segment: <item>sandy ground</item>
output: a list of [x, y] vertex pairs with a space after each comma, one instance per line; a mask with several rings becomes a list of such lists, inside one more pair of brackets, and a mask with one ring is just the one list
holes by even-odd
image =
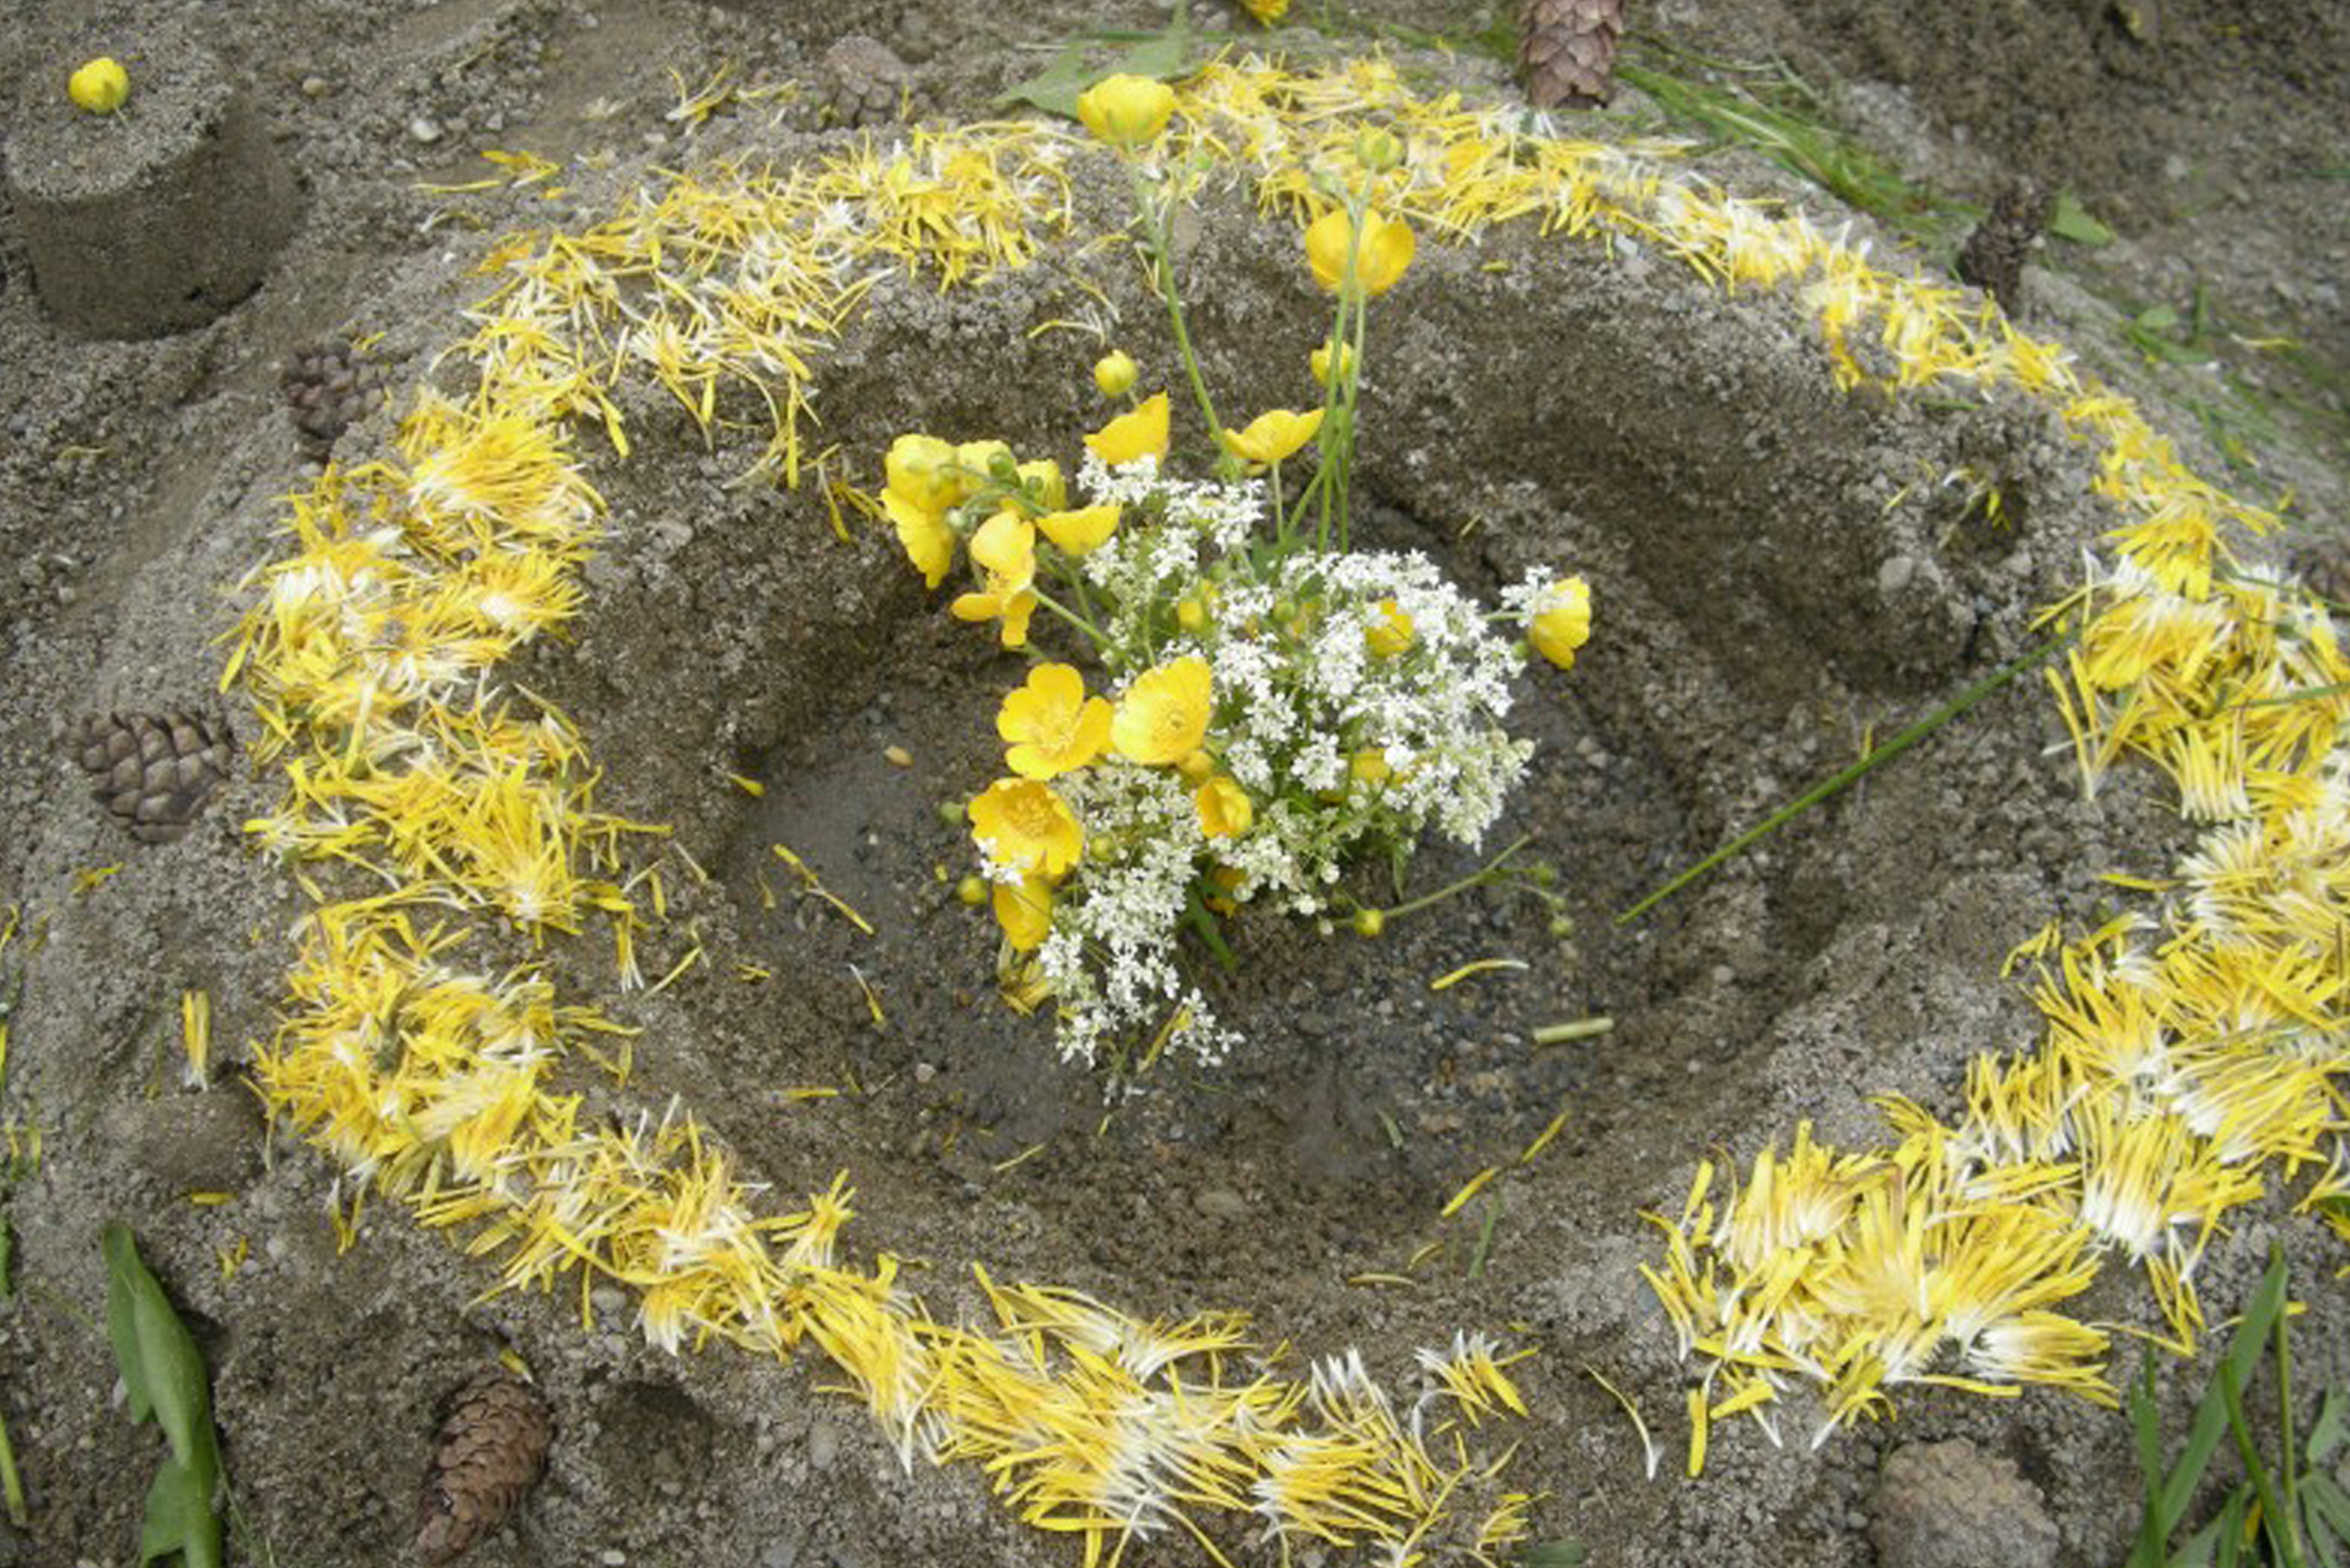
[[[1538, 1535], [1583, 1539], [1602, 1563], [1871, 1563], [1872, 1498], [1887, 1445], [1966, 1435], [2038, 1484], [2067, 1565], [2113, 1561], [2135, 1521], [2126, 1426], [2110, 1413], [2046, 1393], [2002, 1404], [1934, 1391], [1813, 1452], [1726, 1433], [1701, 1482], [1643, 1479], [1631, 1427], [1577, 1365], [1598, 1364], [1661, 1414], [1679, 1402], [1671, 1334], [1634, 1271], [1651, 1254], [1637, 1211], [1677, 1204], [1700, 1158], [1750, 1153], [1807, 1118], [1834, 1139], [1872, 1138], [1876, 1093], [1946, 1103], [1972, 1052], [2028, 1043], [2035, 1018], [1998, 960], [2053, 916], [2087, 922], [2110, 895], [2096, 874], [2167, 866], [2184, 833], [2147, 779], [2081, 800], [2044, 698], [2022, 686], [1633, 928], [1608, 917], [1683, 864], [2020, 650], [2103, 525], [2081, 452], [2021, 403], [1945, 412], [1843, 397], [1792, 302], [1722, 298], [1676, 267], [1498, 232], [1474, 252], [1432, 245], [1393, 304], [1369, 479], [1375, 542], [1425, 548], [1482, 593], [1541, 560], [1571, 560], [1603, 588], [1603, 632], [1570, 682], [1529, 682], [1519, 712], [1541, 757], [1501, 832], [1532, 834], [1570, 895], [1571, 939], [1528, 901], [1468, 899], [1369, 944], [1255, 919], [1222, 1001], [1256, 1041], [1226, 1072], [1164, 1075], [1102, 1124], [1102, 1090], [989, 992], [993, 933], [948, 895], [964, 851], [935, 808], [983, 785], [993, 763], [980, 705], [1015, 666], [931, 608], [884, 535], [836, 543], [813, 496], [728, 483], [742, 465], [648, 401], [633, 463], [598, 470], [613, 530], [576, 635], [533, 651], [517, 673], [591, 736], [611, 809], [668, 823], [713, 881], [678, 893], [648, 972], [703, 944], [709, 978], [614, 1005], [646, 1030], [622, 1110], [678, 1096], [784, 1195], [850, 1173], [862, 1193], [853, 1244], [916, 1259], [941, 1313], [965, 1302], [965, 1265], [1081, 1288], [1145, 1317], [1227, 1307], [1310, 1355], [1355, 1344], [1386, 1374], [1462, 1326], [1509, 1326], [1538, 1348], [1516, 1483], [1543, 1493]], [[125, 1218], [192, 1319], [212, 1365], [245, 1560], [325, 1566], [402, 1560], [437, 1401], [502, 1348], [529, 1362], [556, 1414], [549, 1476], [479, 1563], [1061, 1563], [1073, 1548], [1019, 1526], [962, 1469], [911, 1474], [817, 1368], [648, 1349], [614, 1292], [588, 1334], [569, 1299], [490, 1298], [482, 1268], [384, 1208], [338, 1252], [323, 1161], [264, 1127], [233, 1069], [201, 1093], [179, 1087], [178, 997], [207, 991], [225, 1058], [271, 1033], [299, 890], [238, 832], [275, 786], [242, 776], [179, 844], [138, 849], [102, 817], [59, 743], [84, 713], [209, 701], [243, 573], [270, 551], [277, 498], [310, 474], [276, 394], [275, 363], [314, 336], [367, 335], [404, 387], [456, 337], [483, 247], [512, 226], [591, 222], [654, 168], [730, 153], [788, 161], [848, 145], [821, 122], [826, 47], [858, 30], [891, 42], [941, 112], [975, 117], [1072, 24], [1151, 22], [1150, 6], [645, 5], [552, 0], [241, 6], [44, 4], [0, 45], [0, 77], [52, 92], [55, 63], [122, 39], [193, 39], [218, 54], [300, 181], [293, 226], [257, 292], [204, 326], [134, 342], [76, 337], [42, 310], [14, 214], [0, 214], [0, 898], [47, 920], [47, 945], [23, 958], [0, 1121], [44, 1135], [41, 1160], [0, 1184], [16, 1289], [0, 1306], [0, 1400], [33, 1502], [30, 1536], [0, 1524], [0, 1564], [130, 1562], [154, 1435], [122, 1418], [102, 1330], [99, 1225]], [[2321, 374], [2231, 478], [2322, 530], [2340, 520], [2344, 22], [2320, 6], [2034, 8], [1756, 3], [1634, 8], [1642, 33], [1702, 53], [1793, 59], [1845, 119], [1919, 178], [1978, 201], [2011, 165], [2069, 186], [2123, 236], [2105, 251], [2052, 247], [2029, 275], [2029, 319], [2134, 392], [2209, 473], [2228, 476], [2207, 373], [2145, 362], [2119, 322], [2202, 291], [2238, 337], [2296, 337]], [[968, 295], [885, 280], [821, 370], [825, 433], [869, 467], [901, 429], [1066, 447], [1093, 421], [1088, 337], [1030, 330], [1102, 290], [1137, 358], [1167, 353], [1136, 277], [1073, 248]], [[1276, 403], [1319, 327], [1280, 234], [1230, 197], [1205, 204], [1185, 251], [1207, 370], [1246, 407]], [[2203, 1279], [2216, 1316], [2238, 1304], [2275, 1238], [2318, 1280], [2339, 1262], [2282, 1209], [2217, 1243]], [[1296, 48], [1359, 48], [1378, 26], [1476, 34], [1491, 18], [1430, 1], [1319, 9]], [[1467, 1176], [1522, 1149], [1563, 1106], [1567, 1134], [1505, 1183], [1491, 1236], [1436, 1211]], [[666, 109], [721, 61], [801, 97], [720, 115], [687, 139]], [[880, 928], [869, 940], [809, 902], [762, 906], [774, 842], [790, 843]], [[526, 149], [567, 165], [567, 193], [424, 191], [481, 176], [480, 148]], [[1960, 463], [2001, 475], [2016, 515], [1996, 527], [1954, 493], [1888, 504]], [[2309, 1383], [2350, 1377], [2340, 1293], [2315, 1299], [2302, 1340]], [[1734, 187], [1840, 217], [1832, 199], [1741, 153], [1707, 165]], [[1505, 95], [1493, 61], [1409, 54], [1438, 86]], [[608, 951], [556, 946], [547, 961], [584, 994], [609, 985]], [[2148, 1323], [2143, 1290], [2113, 1269], [2087, 1314]], [[1432, 996], [1429, 978], [1498, 953], [1530, 967]], [[1537, 1027], [1604, 1013], [1612, 1034], [1540, 1050]], [[1635, 92], [1578, 131], [1628, 134], [1654, 115]], [[1409, 1290], [1344, 1283], [1396, 1271], [1433, 1241]], [[864, 1092], [794, 1103], [791, 1086], [854, 1081]], [[1432, 853], [1413, 873], [1432, 886], [1473, 862]], [[890, 1001], [876, 1030], [848, 964]], [[1127, 1561], [1195, 1560], [1170, 1543]]]

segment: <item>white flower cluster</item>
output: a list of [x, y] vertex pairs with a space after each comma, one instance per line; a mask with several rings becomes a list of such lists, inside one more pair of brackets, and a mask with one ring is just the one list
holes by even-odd
[[1111, 760], [1061, 779], [1061, 793], [1087, 830], [1087, 854], [1080, 874], [1056, 903], [1051, 931], [1037, 955], [1060, 1012], [1058, 1043], [1064, 1056], [1092, 1061], [1105, 1046], [1114, 1048], [1173, 1014], [1166, 1047], [1181, 1047], [1207, 1063], [1221, 1059], [1239, 1037], [1219, 1026], [1205, 997], [1186, 983], [1176, 958], [1177, 942], [1205, 844], [1189, 792], [1175, 773]]
[[[1517, 644], [1489, 629], [1486, 615], [1421, 555], [1360, 552], [1329, 556], [1300, 554], [1279, 563], [1268, 579], [1221, 594], [1199, 650], [1211, 662], [1219, 709], [1212, 747], [1252, 800], [1269, 802], [1248, 833], [1219, 846], [1219, 859], [1241, 873], [1236, 897], [1273, 896], [1296, 914], [1321, 912], [1348, 855], [1373, 839], [1410, 845], [1430, 825], [1465, 847], [1478, 845], [1522, 776], [1533, 745], [1512, 738], [1501, 724], [1511, 706], [1510, 682], [1524, 663]], [[1409, 642], [1395, 652], [1374, 651], [1373, 635], [1409, 623]]]
[[[1489, 615], [1420, 554], [1298, 551], [1265, 562], [1248, 553], [1250, 531], [1266, 504], [1261, 485], [1171, 482], [1147, 460], [1111, 470], [1089, 459], [1080, 480], [1096, 500], [1126, 510], [1120, 532], [1083, 560], [1084, 576], [1108, 601], [1106, 661], [1120, 679], [1192, 655], [1209, 664], [1213, 710], [1200, 758], [1187, 772], [1109, 757], [1054, 781], [1086, 835], [1080, 866], [1058, 891], [1037, 964], [1057, 998], [1063, 1055], [1092, 1060], [1104, 1048], [1146, 1055], [1178, 1047], [1213, 1061], [1237, 1042], [1183, 974], [1177, 939], [1209, 897], [1236, 903], [1264, 898], [1285, 912], [1312, 915], [1330, 909], [1347, 858], [1374, 844], [1412, 845], [1431, 826], [1465, 847], [1479, 844], [1520, 778], [1533, 748], [1503, 729], [1524, 646], [1491, 623], [1526, 619], [1533, 584], [1512, 591], [1515, 613]], [[1222, 773], [1248, 797], [1247, 825], [1239, 832], [1210, 837], [1196, 794], [1204, 773]]]

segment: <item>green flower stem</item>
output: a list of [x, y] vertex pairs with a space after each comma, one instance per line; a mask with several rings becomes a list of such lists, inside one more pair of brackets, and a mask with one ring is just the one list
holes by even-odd
[[1181, 299], [1175, 285], [1172, 258], [1172, 199], [1155, 198], [1139, 165], [1130, 165], [1130, 176], [1137, 205], [1152, 233], [1153, 283], [1168, 308], [1172, 332], [1193, 392], [1213, 438], [1218, 438], [1224, 428], [1216, 415], [1186, 328]]
[[29, 1514], [23, 1484], [4, 1418], [0, 1418], [0, 1503], [4, 1503], [7, 1519], [16, 1529], [30, 1529]]
[[1940, 709], [1783, 808], [1688, 869], [1615, 917], [1615, 923], [1622, 926], [1642, 916], [1662, 901], [1913, 745], [2021, 675], [2040, 666], [2072, 643], [2069, 634], [2054, 638], [1983, 679]]
[[1392, 907], [1379, 910], [1379, 914], [1389, 919], [1417, 912], [1492, 880], [1508, 860], [1531, 841], [1531, 835], [1521, 835], [1477, 870], [1441, 888]]
[[1088, 617], [1065, 605], [1031, 583], [1030, 591], [1034, 593], [1039, 604], [1073, 626], [1085, 633], [1093, 642], [1098, 651], [1105, 651], [1111, 647], [1111, 639]]

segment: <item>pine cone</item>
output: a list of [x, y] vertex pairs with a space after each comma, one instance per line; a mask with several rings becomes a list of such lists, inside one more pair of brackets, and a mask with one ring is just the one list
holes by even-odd
[[2020, 314], [2022, 271], [2032, 243], [2044, 225], [2049, 201], [2044, 187], [2028, 176], [2010, 181], [1994, 199], [1988, 212], [1963, 245], [1955, 265], [1960, 279], [1988, 291], [2011, 317]]
[[1622, 27], [1622, 0], [1521, 0], [1520, 68], [1529, 101], [1536, 110], [1605, 106], [1613, 95], [1612, 69]]
[[540, 1474], [552, 1435], [551, 1416], [543, 1400], [528, 1383], [498, 1367], [478, 1373], [450, 1398], [420, 1497], [415, 1551], [420, 1561], [434, 1568], [462, 1555], [505, 1522]]
[[831, 85], [825, 107], [826, 122], [854, 129], [900, 122], [908, 104], [913, 75], [911, 69], [886, 46], [866, 35], [848, 35], [828, 48], [822, 61]]
[[321, 463], [327, 460], [337, 440], [349, 428], [373, 411], [387, 392], [387, 378], [384, 368], [359, 354], [349, 343], [337, 340], [314, 342], [295, 349], [281, 368], [281, 387], [307, 456]]
[[224, 718], [189, 710], [172, 710], [161, 714], [111, 713], [86, 718], [78, 741], [78, 760], [94, 779], [96, 796], [134, 838], [144, 843], [165, 843], [181, 837], [203, 808], [216, 786], [227, 777], [236, 745]]

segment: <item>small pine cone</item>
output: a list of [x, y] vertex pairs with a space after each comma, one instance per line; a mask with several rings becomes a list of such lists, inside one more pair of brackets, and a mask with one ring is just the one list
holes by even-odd
[[232, 734], [222, 717], [187, 710], [173, 710], [160, 714], [113, 713], [86, 717], [78, 737], [78, 760], [93, 778], [96, 796], [121, 825], [142, 843], [165, 843], [181, 837], [201, 811], [218, 784], [228, 777], [235, 746]]
[[449, 1400], [424, 1482], [419, 1508], [415, 1555], [430, 1568], [451, 1561], [507, 1521], [542, 1471], [553, 1425], [547, 1404], [528, 1383], [498, 1367], [477, 1373]]
[[854, 129], [896, 123], [904, 118], [911, 97], [912, 70], [883, 43], [868, 36], [853, 34], [840, 39], [827, 50], [822, 61], [830, 83], [824, 107], [827, 122]]
[[1622, 27], [1622, 0], [1521, 0], [1520, 69], [1529, 101], [1535, 109], [1596, 107], [1607, 104], [1613, 94], [1612, 69]]
[[1965, 243], [1957, 258], [1956, 270], [1961, 280], [1987, 290], [2011, 317], [2020, 314], [2023, 268], [2032, 244], [2044, 225], [2049, 202], [2045, 191], [2038, 182], [2026, 176], [2009, 182], [1997, 196], [1985, 216]]
[[343, 431], [373, 411], [385, 396], [388, 382], [384, 368], [359, 354], [348, 342], [318, 341], [296, 349], [281, 367], [281, 387], [306, 454], [315, 462], [324, 463]]

